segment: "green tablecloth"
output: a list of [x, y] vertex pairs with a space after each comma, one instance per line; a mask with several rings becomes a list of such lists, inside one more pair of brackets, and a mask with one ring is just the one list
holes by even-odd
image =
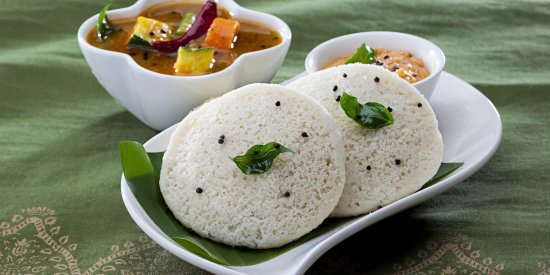
[[[330, 250], [311, 267], [311, 274], [380, 273], [406, 272], [412, 268], [421, 274], [550, 274], [550, 266], [550, 107], [550, 1], [376, 1], [258, 1], [238, 1], [244, 6], [279, 16], [289, 24], [293, 32], [293, 41], [286, 60], [273, 82], [279, 82], [303, 71], [303, 61], [307, 52], [319, 43], [339, 35], [362, 31], [383, 30], [407, 32], [428, 38], [440, 46], [447, 55], [446, 70], [473, 84], [492, 100], [500, 112], [504, 127], [501, 146], [490, 162], [472, 177], [448, 191], [414, 208], [367, 228]], [[199, 269], [171, 255], [146, 237], [129, 216], [121, 200], [119, 183], [121, 172], [117, 150], [117, 141], [128, 139], [144, 142], [156, 134], [115, 103], [95, 79], [81, 54], [76, 41], [76, 31], [81, 22], [98, 11], [105, 1], [64, 0], [60, 1], [3, 0], [0, 5], [0, 184], [0, 273], [89, 274], [130, 274], [134, 272], [165, 274], [200, 273]], [[131, 5], [131, 0], [115, 0], [114, 8]]]

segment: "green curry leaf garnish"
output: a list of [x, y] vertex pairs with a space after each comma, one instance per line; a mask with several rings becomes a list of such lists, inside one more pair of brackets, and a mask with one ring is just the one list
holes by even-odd
[[394, 119], [392, 115], [385, 106], [379, 103], [373, 102], [368, 102], [364, 105], [359, 103], [356, 97], [349, 95], [345, 92], [341, 96], [340, 101], [340, 105], [348, 117], [349, 117], [365, 128], [376, 129], [391, 125], [394, 123]]
[[362, 43], [360, 47], [357, 50], [345, 63], [346, 64], [358, 63], [367, 64], [371, 64], [375, 62], [376, 60], [375, 55], [375, 51], [369, 46], [368, 46], [364, 43]]
[[254, 174], [261, 174], [267, 171], [272, 165], [274, 160], [279, 154], [293, 151], [275, 142], [270, 142], [268, 143], [255, 145], [248, 149], [244, 155], [234, 157], [232, 159], [240, 170], [245, 174], [249, 175]]
[[106, 11], [110, 8], [112, 4], [112, 0], [109, 0], [107, 4], [103, 7], [98, 17], [97, 23], [97, 27], [98, 37], [102, 40], [106, 38], [109, 33], [113, 31], [113, 28], [107, 18]]

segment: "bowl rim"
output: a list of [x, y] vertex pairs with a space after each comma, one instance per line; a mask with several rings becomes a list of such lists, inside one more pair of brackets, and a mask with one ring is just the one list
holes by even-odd
[[[204, 75], [190, 76], [162, 74], [145, 68], [136, 63], [129, 55], [120, 52], [102, 49], [94, 46], [87, 42], [86, 38], [88, 34], [95, 26], [99, 13], [95, 14], [84, 21], [80, 26], [77, 32], [78, 43], [82, 51], [88, 51], [100, 55], [109, 56], [112, 58], [122, 58], [130, 67], [135, 69], [144, 74], [147, 74], [152, 77], [158, 77], [164, 79], [183, 79], [197, 81], [212, 78], [230, 73], [240, 66], [244, 59], [253, 56], [279, 51], [289, 47], [292, 37], [292, 33], [290, 27], [282, 19], [270, 14], [245, 8], [234, 1], [228, 0], [215, 0], [216, 4], [220, 5], [227, 10], [235, 18], [258, 23], [266, 26], [278, 32], [281, 36], [282, 42], [270, 48], [245, 53], [237, 57], [235, 61], [227, 67], [220, 71]], [[112, 14], [116, 14], [115, 18], [129, 18], [134, 17], [132, 13], [139, 14], [144, 10], [153, 6], [169, 2], [172, 0], [162, 0], [158, 1], [150, 0], [139, 0], [130, 6], [107, 11], [107, 15]], [[256, 15], [268, 19], [268, 22], [248, 19], [246, 17], [238, 17], [243, 13], [247, 13]], [[193, 2], [193, 0], [178, 1], [181, 3]]]
[[[429, 40], [419, 36], [407, 33], [388, 31], [370, 31], [366, 32], [360, 32], [343, 35], [327, 40], [313, 48], [306, 57], [304, 65], [305, 65], [305, 70], [309, 73], [313, 73], [319, 71], [314, 69], [310, 64], [317, 56], [320, 49], [334, 43], [338, 43], [338, 41], [354, 37], [368, 37], [382, 35], [392, 36], [396, 38], [404, 38], [413, 39], [429, 46], [431, 50], [435, 51], [436, 55], [440, 62], [434, 69], [430, 71], [430, 75], [422, 80], [410, 84], [413, 85], [420, 85], [437, 78], [443, 70], [446, 62], [446, 58], [444, 52], [436, 44]], [[427, 61], [421, 60], [425, 63]]]

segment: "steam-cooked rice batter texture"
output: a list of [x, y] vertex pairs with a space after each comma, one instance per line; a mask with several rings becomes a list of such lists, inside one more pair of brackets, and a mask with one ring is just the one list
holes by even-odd
[[[389, 204], [415, 192], [435, 174], [442, 160], [443, 144], [436, 117], [428, 102], [413, 86], [392, 73], [375, 65], [351, 64], [326, 69], [303, 77], [290, 84], [289, 87], [310, 96], [322, 104], [334, 118], [342, 134], [346, 161], [346, 184], [341, 199], [331, 216], [338, 217], [352, 216], [367, 213]], [[345, 92], [358, 98], [359, 103], [376, 102], [390, 108], [395, 121], [394, 124], [380, 129], [365, 129], [348, 117], [341, 108], [337, 97]]]
[[[163, 160], [160, 179], [161, 192], [168, 206], [178, 220], [187, 227], [204, 237], [233, 246], [243, 246], [251, 248], [268, 248], [279, 247], [300, 237], [317, 227], [332, 211], [340, 198], [345, 182], [345, 173], [342, 140], [336, 125], [330, 115], [319, 103], [307, 96], [278, 85], [268, 84], [253, 84], [238, 89], [204, 104], [188, 115], [179, 125], [172, 136]], [[253, 145], [276, 141], [294, 152], [280, 154], [267, 172], [257, 175], [247, 175], [241, 172], [230, 158], [243, 154]]]

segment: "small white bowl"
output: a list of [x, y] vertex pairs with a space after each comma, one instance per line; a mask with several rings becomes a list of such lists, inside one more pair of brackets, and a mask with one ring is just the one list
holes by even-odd
[[[283, 61], [288, 50], [291, 40], [291, 31], [287, 24], [277, 17], [267, 14], [250, 10], [242, 7], [230, 0], [216, 0], [217, 4], [227, 9], [233, 17], [249, 21], [259, 22], [279, 32], [282, 37], [282, 42], [274, 47], [259, 51], [243, 54], [231, 65], [222, 71], [202, 76], [176, 76], [160, 74], [141, 67], [127, 54], [100, 49], [89, 44], [86, 40], [87, 34], [95, 27], [98, 16], [97, 14], [85, 21], [80, 27], [77, 34], [79, 45], [84, 56], [100, 84], [109, 92], [114, 99], [131, 113], [148, 126], [157, 130], [163, 130], [180, 121], [188, 112], [208, 99], [219, 96], [238, 87], [257, 82], [270, 82]], [[130, 7], [109, 11], [107, 14], [110, 19], [137, 17], [140, 12], [153, 5], [171, 0], [140, 0]], [[201, 0], [186, 0], [185, 3], [205, 3]]]
[[312, 73], [321, 70], [324, 66], [338, 57], [353, 54], [363, 42], [374, 48], [383, 48], [391, 50], [406, 50], [422, 60], [431, 74], [426, 78], [413, 84], [429, 101], [445, 64], [445, 56], [441, 49], [433, 43], [423, 38], [405, 33], [391, 32], [361, 32], [342, 36], [334, 38], [323, 43], [314, 48], [307, 56], [305, 62], [305, 68], [308, 73]]

